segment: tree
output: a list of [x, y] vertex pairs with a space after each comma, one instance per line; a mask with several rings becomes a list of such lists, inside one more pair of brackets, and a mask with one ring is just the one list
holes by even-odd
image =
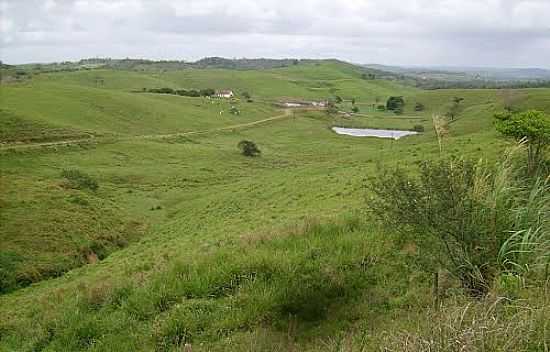
[[335, 101], [337, 104], [342, 103], [343, 99], [339, 96], [335, 96]]
[[239, 142], [237, 146], [241, 150], [241, 154], [248, 157], [253, 157], [257, 156], [261, 154], [261, 152], [254, 142], [246, 140], [243, 140]]
[[215, 90], [211, 88], [205, 88], [207, 89], [202, 89], [199, 91], [200, 95], [206, 97], [210, 97], [214, 95], [215, 94]]
[[451, 120], [454, 120], [456, 116], [459, 112], [460, 108], [460, 102], [464, 100], [464, 98], [458, 97], [453, 97], [452, 102], [452, 104], [448, 113], [447, 112], [447, 116], [451, 118]]
[[386, 109], [397, 113], [401, 113], [403, 110], [405, 104], [404, 100], [402, 96], [390, 96], [387, 101], [386, 104]]
[[401, 168], [380, 171], [378, 175], [371, 178], [367, 185], [370, 195], [367, 206], [373, 214], [390, 228], [399, 232], [406, 241], [412, 241], [417, 247], [421, 265], [430, 271], [435, 272], [440, 268], [444, 268], [458, 278], [466, 291], [473, 296], [482, 296], [487, 293], [500, 268], [499, 257], [500, 250], [517, 228], [515, 213], [521, 206], [520, 190], [505, 163], [495, 168], [478, 162], [460, 159], [439, 160], [422, 163], [418, 174]]
[[527, 146], [528, 155], [527, 160], [527, 169], [529, 174], [532, 175], [536, 173], [544, 158], [544, 154], [550, 143], [550, 117], [543, 112], [535, 110], [530, 110], [525, 112], [517, 113], [508, 112], [495, 114], [496, 121], [495, 125], [497, 130], [501, 133], [506, 136], [512, 137], [519, 141], [524, 141]]
[[460, 102], [464, 100], [464, 98], [460, 97], [453, 97], [453, 101], [455, 104], [459, 104]]
[[253, 101], [250, 94], [246, 91], [245, 91], [241, 93], [241, 95], [247, 102], [251, 102]]
[[354, 99], [353, 97], [351, 100], [352, 105], [355, 105], [356, 101], [355, 97]]
[[353, 113], [359, 113], [360, 110], [359, 109], [357, 106], [353, 106], [351, 110]]
[[332, 114], [336, 114], [338, 111], [338, 109], [335, 103], [331, 101], [328, 101], [327, 104], [326, 110], [327, 114], [331, 115]]

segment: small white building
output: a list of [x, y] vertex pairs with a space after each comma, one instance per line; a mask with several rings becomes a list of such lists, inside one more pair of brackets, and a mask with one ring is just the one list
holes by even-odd
[[220, 98], [233, 98], [234, 96], [234, 94], [232, 90], [218, 90], [214, 95], [215, 97]]

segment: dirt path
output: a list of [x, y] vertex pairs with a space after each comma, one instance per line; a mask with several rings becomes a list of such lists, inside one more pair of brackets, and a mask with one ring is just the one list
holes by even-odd
[[295, 110], [305, 110], [303, 109], [285, 109], [283, 114], [281, 114], [264, 119], [251, 122], [233, 125], [207, 130], [195, 131], [167, 134], [157, 134], [133, 136], [121, 136], [99, 137], [94, 137], [68, 140], [36, 143], [22, 143], [0, 144], [0, 150], [21, 149], [28, 149], [46, 147], [65, 146], [86, 143], [98, 143], [102, 141], [111, 140], [121, 141], [122, 140], [149, 139], [157, 139], [170, 138], [182, 136], [200, 135], [209, 133], [226, 131], [250, 127], [290, 117]]

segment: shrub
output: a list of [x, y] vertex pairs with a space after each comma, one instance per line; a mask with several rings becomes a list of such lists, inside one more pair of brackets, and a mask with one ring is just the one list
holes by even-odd
[[414, 125], [413, 130], [417, 132], [424, 132], [425, 130], [424, 126], [419, 124], [415, 124], [417, 125]]
[[550, 144], [550, 116], [546, 115], [542, 111], [530, 110], [522, 113], [514, 113], [506, 112], [495, 115], [496, 121], [496, 129], [504, 135], [514, 138], [519, 141], [523, 140], [526, 144], [528, 153], [527, 168], [530, 175], [536, 173], [544, 158], [545, 152]]
[[200, 93], [201, 96], [208, 97], [213, 96], [215, 94], [215, 90], [211, 88], [207, 88], [205, 89], [201, 89], [199, 93]]
[[[502, 265], [499, 258], [501, 249], [507, 243], [514, 232], [541, 227], [540, 216], [533, 216], [538, 213], [532, 210], [526, 218], [518, 217], [518, 211], [532, 200], [528, 198], [533, 197], [532, 185], [515, 179], [515, 172], [507, 160], [498, 164], [495, 169], [484, 164], [461, 159], [452, 159], [426, 162], [421, 165], [418, 176], [412, 176], [402, 169], [384, 170], [367, 184], [372, 195], [367, 205], [376, 216], [390, 227], [400, 232], [414, 241], [423, 253], [425, 265], [435, 271], [441, 265], [459, 279], [464, 289], [473, 296], [482, 296], [486, 294]], [[544, 192], [536, 192], [539, 198]], [[538, 208], [545, 202], [539, 202]]]
[[254, 142], [246, 140], [243, 140], [238, 143], [238, 148], [241, 150], [241, 154], [245, 156], [252, 157], [257, 156], [261, 154], [261, 152]]
[[360, 111], [358, 107], [357, 106], [353, 106], [351, 110], [353, 113], [358, 113]]
[[379, 104], [376, 109], [379, 111], [385, 111], [386, 109], [387, 108], [383, 105]]
[[89, 189], [95, 192], [99, 187], [98, 182], [90, 176], [76, 169], [69, 169], [67, 170], [63, 170], [61, 176], [67, 179], [71, 187], [77, 189]]
[[327, 104], [326, 113], [330, 115], [338, 113], [338, 109], [334, 102], [330, 101]]
[[419, 102], [417, 102], [415, 106], [415, 111], [423, 111], [425, 108], [423, 104]]
[[404, 100], [402, 96], [392, 96], [388, 98], [386, 105], [386, 109], [389, 110], [396, 112], [400, 110], [401, 113], [405, 104]]

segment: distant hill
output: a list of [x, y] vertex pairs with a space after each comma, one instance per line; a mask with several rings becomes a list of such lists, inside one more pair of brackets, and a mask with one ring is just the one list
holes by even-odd
[[498, 81], [522, 81], [545, 80], [550, 80], [550, 70], [539, 68], [506, 68], [484, 67], [451, 67], [437, 66], [415, 67], [389, 66], [376, 64], [362, 65], [368, 68], [376, 69], [423, 79], [437, 79], [453, 81], [481, 80]]

